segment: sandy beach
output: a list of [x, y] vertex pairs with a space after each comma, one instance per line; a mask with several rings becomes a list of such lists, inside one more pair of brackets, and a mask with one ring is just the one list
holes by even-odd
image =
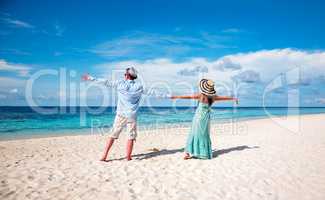
[[[231, 124], [212, 124], [211, 138], [213, 143], [214, 155], [213, 160], [202, 160], [194, 159], [183, 161], [183, 149], [189, 127], [141, 131], [135, 145], [133, 161], [128, 162], [124, 160], [126, 138], [123, 134], [115, 144], [107, 162], [98, 161], [102, 153], [107, 135], [70, 136], [4, 141], [0, 141], [0, 199], [104, 199], [108, 200], [129, 199], [172, 199], [176, 200], [209, 199], [304, 199], [321, 200], [325, 199], [325, 114], [301, 116], [299, 133], [290, 131], [284, 127], [280, 126], [270, 119], [261, 119], [238, 122]], [[290, 117], [284, 124], [293, 123], [299, 117]], [[151, 150], [157, 148], [157, 152]]]

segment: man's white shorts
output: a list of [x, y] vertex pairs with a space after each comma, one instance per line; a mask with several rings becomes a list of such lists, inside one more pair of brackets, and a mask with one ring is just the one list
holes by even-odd
[[129, 120], [128, 118], [118, 115], [116, 115], [114, 122], [112, 131], [110, 135], [110, 137], [117, 139], [125, 126], [127, 127], [128, 140], [129, 139], [136, 139], [137, 133], [137, 126], [136, 119], [132, 120]]

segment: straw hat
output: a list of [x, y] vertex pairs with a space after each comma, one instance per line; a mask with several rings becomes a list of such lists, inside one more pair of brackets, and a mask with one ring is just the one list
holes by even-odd
[[206, 79], [201, 79], [199, 83], [199, 86], [200, 92], [208, 96], [213, 96], [217, 93], [216, 92], [214, 88], [214, 82], [212, 80]]

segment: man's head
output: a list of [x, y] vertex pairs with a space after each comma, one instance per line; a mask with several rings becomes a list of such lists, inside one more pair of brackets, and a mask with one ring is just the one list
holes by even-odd
[[132, 67], [128, 68], [127, 67], [125, 74], [125, 79], [128, 80], [133, 80], [137, 78], [137, 71]]

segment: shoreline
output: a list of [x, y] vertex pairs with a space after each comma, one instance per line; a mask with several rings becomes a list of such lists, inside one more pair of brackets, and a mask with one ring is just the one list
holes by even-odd
[[[11, 136], [0, 136], [0, 141], [25, 140], [33, 139], [50, 138], [56, 137], [75, 136], [80, 136], [103, 135], [108, 135], [110, 131], [111, 127], [104, 127], [109, 130], [104, 133], [105, 134], [99, 133], [92, 133], [92, 128], [73, 129], [53, 130], [49, 130], [45, 131], [42, 129], [38, 129], [35, 131], [18, 131], [18, 136], [14, 134]], [[150, 127], [155, 125], [154, 124], [140, 125], [138, 123], [138, 132], [142, 132], [160, 130], [166, 130], [182, 128], [190, 128], [191, 122], [183, 122], [181, 123], [168, 123], [160, 124], [155, 127]], [[255, 116], [257, 117], [239, 118], [228, 118], [218, 122], [217, 119], [211, 120], [211, 125], [224, 125], [233, 123], [237, 123], [251, 121], [257, 121], [261, 120], [270, 119], [270, 116]], [[309, 113], [305, 114], [294, 115], [282, 116], [278, 116], [272, 117], [279, 119], [288, 117], [288, 118], [300, 116], [300, 117], [305, 116], [310, 116], [325, 115], [325, 113]], [[46, 134], [33, 134], [32, 132], [42, 132]], [[101, 127], [94, 127], [97, 128], [103, 128]], [[232, 122], [228, 121], [232, 120]]]

